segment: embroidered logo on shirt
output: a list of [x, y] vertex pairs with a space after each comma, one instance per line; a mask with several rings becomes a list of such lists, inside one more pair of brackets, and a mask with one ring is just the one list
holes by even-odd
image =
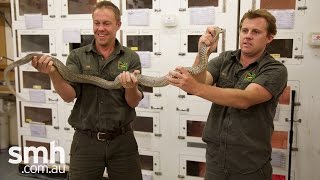
[[128, 69], [128, 63], [120, 61], [118, 63], [118, 69], [120, 70], [127, 71]]
[[251, 72], [247, 72], [245, 75], [244, 80], [246, 81], [250, 81], [250, 82], [255, 79], [256, 75], [256, 74]]

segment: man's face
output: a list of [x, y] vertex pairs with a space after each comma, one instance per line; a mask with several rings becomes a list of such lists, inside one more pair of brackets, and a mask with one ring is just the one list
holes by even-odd
[[104, 47], [110, 45], [115, 41], [116, 33], [120, 28], [121, 24], [121, 22], [116, 20], [114, 14], [112, 10], [105, 8], [101, 8], [103, 9], [96, 9], [93, 14], [92, 16], [93, 20], [93, 26], [94, 36], [96, 41], [96, 45]]
[[255, 18], [253, 19], [245, 19], [243, 22], [242, 27], [240, 31], [240, 47], [242, 55], [244, 55], [250, 57], [254, 57], [258, 55], [261, 55], [264, 50], [265, 50], [267, 44], [271, 42], [274, 36], [268, 35], [267, 28], [267, 21], [263, 18]]

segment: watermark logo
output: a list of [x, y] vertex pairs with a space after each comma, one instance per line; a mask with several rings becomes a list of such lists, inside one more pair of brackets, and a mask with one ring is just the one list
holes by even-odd
[[[42, 146], [36, 147], [32, 146], [23, 148], [23, 154], [24, 160], [22, 160], [22, 156], [21, 154], [22, 148], [20, 147], [14, 146], [10, 148], [9, 149], [9, 155], [13, 158], [9, 158], [8, 162], [12, 164], [18, 164], [23, 162], [26, 165], [23, 170], [22, 173], [65, 173], [65, 152], [63, 148], [58, 146], [55, 146], [55, 141], [51, 141], [53, 142], [50, 142], [50, 153], [48, 151], [46, 147]], [[58, 153], [59, 151], [59, 164], [56, 164], [56, 153]], [[42, 157], [39, 156], [40, 151], [42, 153]], [[29, 157], [29, 153], [31, 153], [34, 155]]]

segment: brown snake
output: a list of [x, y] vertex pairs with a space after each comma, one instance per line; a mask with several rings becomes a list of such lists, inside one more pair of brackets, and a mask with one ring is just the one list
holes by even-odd
[[[77, 74], [73, 73], [59, 60], [53, 57], [52, 58], [53, 64], [64, 79], [70, 82], [79, 83], [85, 83], [95, 85], [105, 89], [120, 89], [122, 86], [118, 78], [118, 77], [113, 81], [108, 81], [102, 78], [95, 76], [83, 74]], [[16, 95], [15, 91], [9, 81], [9, 78], [7, 77], [7, 73], [17, 67], [27, 63], [31, 61], [34, 56], [37, 56], [39, 59], [43, 54], [31, 53], [20, 59], [10, 64], [5, 68], [4, 73], [4, 78], [7, 85], [10, 91], [15, 95]], [[190, 74], [193, 75], [198, 74], [206, 70], [207, 66], [208, 57], [207, 53], [210, 47], [206, 47], [203, 43], [199, 49], [199, 56], [200, 60], [199, 64], [193, 67], [185, 67]], [[169, 84], [167, 81], [166, 76], [159, 77], [155, 77], [138, 74], [136, 77], [139, 84], [150, 87], [163, 87]], [[219, 28], [215, 28], [215, 34], [214, 41], [218, 40], [218, 35], [225, 30]]]

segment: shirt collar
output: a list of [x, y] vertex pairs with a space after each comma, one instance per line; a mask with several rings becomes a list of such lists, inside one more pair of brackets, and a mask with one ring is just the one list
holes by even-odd
[[[116, 40], [115, 45], [115, 54], [119, 54], [124, 51], [124, 48], [116, 38], [115, 42]], [[95, 45], [95, 40], [94, 38], [91, 42], [91, 43], [88, 47], [87, 45], [86, 52], [94, 51], [92, 52], [98, 53], [98, 52]]]
[[[240, 63], [240, 61], [241, 49], [237, 49], [239, 50], [232, 51], [231, 54], [233, 60], [238, 60], [236, 61]], [[262, 55], [256, 60], [258, 61], [253, 62], [258, 64], [262, 61], [261, 60], [265, 58], [265, 57], [271, 55], [266, 51], [264, 51]]]

